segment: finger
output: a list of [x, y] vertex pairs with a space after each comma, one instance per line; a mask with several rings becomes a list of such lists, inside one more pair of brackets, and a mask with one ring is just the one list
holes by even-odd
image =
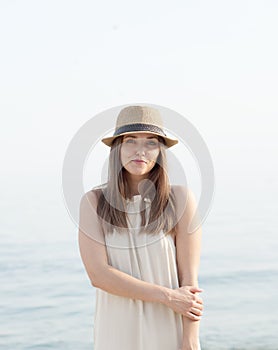
[[191, 286], [190, 289], [190, 291], [195, 293], [196, 292], [203, 292], [203, 289], [200, 288], [195, 286]]
[[191, 307], [190, 310], [191, 313], [198, 316], [202, 316], [203, 314], [203, 313], [200, 309], [193, 307]]
[[202, 298], [198, 297], [197, 295], [193, 294], [192, 296], [192, 300], [197, 303], [202, 304], [203, 304], [203, 302]]
[[201, 320], [201, 317], [191, 313], [192, 312], [186, 312], [186, 316], [190, 319], [194, 321], [198, 321]]
[[202, 304], [198, 303], [192, 303], [191, 307], [192, 307], [199, 310], [203, 310], [204, 308]]
[[200, 304], [203, 304], [203, 300], [200, 298], [196, 298], [195, 301]]

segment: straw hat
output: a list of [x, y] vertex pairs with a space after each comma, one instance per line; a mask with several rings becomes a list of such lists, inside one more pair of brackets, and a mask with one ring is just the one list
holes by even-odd
[[159, 111], [157, 109], [147, 106], [128, 106], [121, 110], [117, 118], [115, 131], [113, 136], [104, 138], [101, 141], [108, 146], [112, 147], [111, 146], [114, 139], [122, 135], [125, 135], [136, 132], [137, 133], [142, 133], [146, 132], [151, 133], [155, 135], [161, 136], [165, 141], [166, 145], [168, 148], [178, 143], [178, 140], [167, 137], [163, 129], [163, 121]]

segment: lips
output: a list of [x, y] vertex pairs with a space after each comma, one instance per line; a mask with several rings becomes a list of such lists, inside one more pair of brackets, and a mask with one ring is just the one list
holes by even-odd
[[137, 159], [133, 160], [133, 161], [139, 164], [141, 163], [143, 163], [141, 164], [146, 163], [146, 161], [138, 159]]

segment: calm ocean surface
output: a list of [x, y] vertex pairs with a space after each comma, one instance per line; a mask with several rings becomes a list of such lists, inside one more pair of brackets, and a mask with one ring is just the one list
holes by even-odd
[[[90, 284], [80, 259], [77, 238], [77, 229], [69, 218], [60, 194], [60, 188], [54, 186], [51, 190], [42, 193], [38, 191], [29, 196], [27, 189], [9, 196], [1, 206], [1, 248], [0, 254], [1, 276], [1, 323], [0, 348], [10, 350], [54, 349], [61, 350], [93, 350], [93, 324], [95, 289]], [[278, 249], [277, 236], [277, 179], [273, 176], [262, 178], [260, 174], [255, 178], [246, 177], [244, 182], [228, 176], [218, 179], [213, 205], [203, 227], [203, 237], [202, 254], [199, 278], [200, 286], [205, 290], [202, 295], [205, 305], [205, 310], [200, 329], [200, 339], [203, 350], [231, 349], [254, 350], [258, 349], [271, 350], [278, 349], [278, 304], [277, 300], [278, 282], [277, 253]]]

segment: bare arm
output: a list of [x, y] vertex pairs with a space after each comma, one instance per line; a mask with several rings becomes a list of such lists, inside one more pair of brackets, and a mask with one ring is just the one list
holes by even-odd
[[79, 231], [79, 246], [81, 257], [87, 273], [92, 285], [115, 295], [152, 302], [166, 303], [168, 301], [170, 289], [165, 287], [140, 280], [109, 265], [108, 262], [106, 250], [104, 243], [104, 238], [102, 228], [96, 212], [97, 200], [96, 194], [92, 192], [87, 192], [82, 198], [80, 204]]
[[[176, 242], [177, 254], [177, 261], [180, 286], [193, 286], [198, 287], [198, 273], [200, 257], [201, 243], [201, 237], [202, 231], [200, 226], [192, 233], [187, 232], [192, 219], [195, 214], [197, 209], [194, 195], [191, 190], [183, 186], [176, 186], [175, 193], [177, 201], [177, 209], [178, 218]], [[183, 316], [183, 350], [190, 349], [198, 349], [199, 331], [199, 325], [202, 313], [203, 306], [199, 303], [202, 299], [197, 296], [197, 293], [193, 293], [195, 298], [192, 302], [191, 313], [195, 316], [195, 320], [187, 317]]]
[[[109, 293], [116, 295], [145, 301], [165, 303], [168, 298], [168, 288], [140, 280], [109, 265], [105, 261], [105, 247], [101, 244], [93, 241], [84, 234], [83, 232], [79, 231], [79, 245], [82, 259], [92, 285]], [[102, 261], [97, 259], [103, 257], [104, 257]]]
[[175, 289], [168, 288], [163, 286], [146, 282], [136, 278], [115, 268], [109, 264], [104, 240], [104, 236], [100, 222], [96, 212], [97, 204], [97, 199], [96, 194], [92, 192], [88, 192], [82, 198], [80, 204], [79, 241], [80, 254], [88, 276], [92, 285], [109, 293], [133, 299], [137, 299], [145, 301], [162, 303], [176, 312], [188, 316], [188, 312], [192, 302], [193, 294], [183, 287]]

